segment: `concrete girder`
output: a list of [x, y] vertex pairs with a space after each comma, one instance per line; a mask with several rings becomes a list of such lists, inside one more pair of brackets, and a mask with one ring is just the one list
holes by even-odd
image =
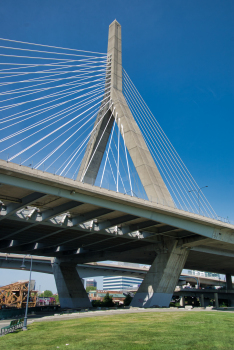
[[[128, 226], [124, 226], [118, 229], [115, 236], [109, 237], [105, 239], [103, 239], [97, 242], [97, 244], [111, 240], [112, 240], [121, 236], [125, 236], [129, 234], [129, 233], [133, 233], [137, 231], [138, 231], [136, 235], [137, 235], [138, 238], [140, 238], [140, 235], [144, 238], [150, 238], [156, 235], [152, 234], [154, 233], [143, 232], [139, 235], [138, 230], [141, 228], [145, 228], [150, 227], [157, 223], [154, 222], [149, 220], [149, 221], [139, 223]], [[92, 244], [85, 245], [85, 247], [92, 245], [96, 243], [90, 243]]]
[[[44, 238], [45, 239], [68, 230], [69, 227], [61, 228], [58, 230], [40, 236], [40, 238], [36, 238], [32, 239], [26, 243], [15, 240], [8, 240], [7, 243], [1, 244], [0, 246], [3, 251], [14, 252], [16, 249], [20, 251], [25, 251], [40, 255], [46, 254], [47, 256], [50, 254], [54, 256], [59, 256], [61, 249], [58, 250], [58, 247], [63, 246], [63, 251], [71, 252], [71, 249], [72, 248], [66, 248], [66, 243], [79, 241], [82, 238], [96, 234], [106, 235], [108, 237], [106, 239], [102, 239], [93, 243], [85, 245], [84, 247], [92, 245], [97, 245], [101, 242], [108, 240], [113, 240], [114, 238], [123, 237], [126, 239], [126, 243], [121, 243], [120, 245], [128, 244], [136, 241], [143, 240], [149, 242], [155, 243], [155, 239], [151, 240], [151, 238], [155, 235], [151, 233], [137, 232], [130, 232], [123, 234], [120, 228], [117, 232], [114, 230], [106, 229], [99, 232], [89, 228], [89, 225], [86, 229], [83, 225], [82, 229], [81, 227], [70, 228], [72, 230], [76, 229], [78, 231], [84, 232], [84, 235], [79, 236], [71, 239], [66, 239], [52, 245], [45, 245], [42, 243]], [[43, 224], [48, 226], [54, 227], [55, 225], [48, 221], [49, 222], [40, 222]], [[124, 217], [129, 220], [131, 217]], [[57, 224], [56, 227], [62, 227]], [[76, 251], [79, 246], [75, 249], [72, 249]], [[34, 227], [36, 225], [30, 225]], [[32, 249], [29, 248], [32, 247]]]
[[99, 217], [110, 213], [114, 211], [113, 210], [104, 208], [100, 208], [102, 209], [97, 209], [87, 213], [84, 215], [77, 216], [72, 218], [72, 226], [77, 226], [75, 225], [81, 224], [88, 221], [93, 220]]
[[191, 247], [191, 249], [192, 251], [201, 252], [209, 254], [211, 254], [223, 256], [230, 257], [234, 258], [234, 250], [233, 252], [229, 251], [226, 251], [221, 249], [217, 249], [211, 248], [207, 246], [204, 246], [200, 245], [202, 246], [197, 246]]
[[[126, 201], [126, 197], [124, 195], [125, 200], [119, 201], [113, 200], [114, 193], [113, 191], [111, 199], [101, 195], [90, 195], [88, 190], [86, 194], [84, 191], [72, 194], [70, 188], [66, 189], [64, 186], [60, 188], [51, 184], [41, 183], [29, 179], [18, 178], [0, 173], [0, 182], [6, 184], [23, 188], [34, 191], [36, 189], [42, 192], [71, 200], [75, 200], [100, 207], [108, 208], [115, 211], [119, 211], [147, 219], [177, 227], [205, 237], [224, 242], [234, 244], [234, 230], [231, 226], [215, 220], [204, 218], [200, 216], [178, 210], [166, 208], [163, 211], [163, 208], [157, 209], [157, 205], [153, 206], [151, 202], [149, 206], [144, 200], [134, 200], [134, 202]], [[89, 185], [82, 184], [84, 188]], [[118, 197], [123, 197], [119, 193]], [[67, 180], [69, 188], [69, 180]], [[137, 201], [137, 205], [133, 204]]]
[[193, 247], [202, 245], [204, 243], [211, 241], [211, 239], [209, 238], [205, 238], [202, 236], [194, 235], [191, 237], [187, 237], [180, 239], [178, 245], [180, 245], [185, 248], [191, 248]]
[[148, 228], [153, 226], [162, 225], [158, 222], [157, 222], [150, 220], [149, 220], [135, 224], [123, 226], [121, 228], [123, 235], [129, 233], [129, 232], [133, 232], [137, 230], [140, 230]]
[[52, 209], [47, 209], [49, 210], [43, 211], [41, 214], [42, 218], [42, 222], [44, 220], [48, 220], [52, 218], [70, 210], [79, 206], [83, 204], [82, 202], [75, 201], [72, 201], [65, 203], [56, 207]]
[[[54, 208], [55, 209], [50, 209], [45, 211], [40, 214], [35, 212], [35, 214], [29, 218], [28, 222], [35, 222], [31, 225], [29, 225], [14, 232], [13, 232], [6, 236], [1, 239], [6, 239], [12, 237], [17, 234], [19, 233], [30, 229], [42, 222], [50, 219], [78, 206], [84, 204], [77, 201], [72, 201], [67, 203], [66, 203]], [[15, 210], [15, 215], [17, 211], [18, 210]], [[5, 218], [5, 217], [6, 216], [2, 217]], [[11, 217], [12, 219], [12, 214]]]
[[23, 198], [22, 197], [21, 203], [12, 203], [8, 205], [3, 213], [1, 209], [1, 213], [0, 220], [4, 219], [9, 216], [15, 213], [26, 206], [30, 205], [36, 201], [48, 195], [45, 195], [47, 194], [37, 192], [33, 192], [35, 193], [32, 193]]
[[150, 265], [155, 258], [157, 253], [158, 245], [162, 243], [160, 241], [140, 248], [130, 249], [126, 250], [122, 252], [108, 251], [109, 250], [101, 251], [88, 251], [85, 253], [81, 253], [75, 254], [71, 256], [67, 256], [59, 257], [60, 260], [65, 262], [70, 261], [78, 264], [81, 263], [88, 263], [101, 261], [108, 260], [119, 261], [132, 262], [133, 256], [136, 262], [139, 257], [139, 262], [144, 256], [148, 258], [147, 259]]
[[98, 223], [98, 224], [95, 229], [95, 231], [100, 232], [101, 232], [106, 229], [109, 228], [122, 224], [126, 222], [128, 222], [136, 219], [139, 218], [133, 215], [131, 215], [127, 214], [129, 215], [124, 215], [113, 219]]

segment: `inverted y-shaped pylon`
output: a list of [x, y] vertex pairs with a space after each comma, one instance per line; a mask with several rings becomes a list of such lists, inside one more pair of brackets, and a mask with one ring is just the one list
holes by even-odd
[[82, 181], [90, 184], [94, 184], [102, 161], [114, 121], [115, 119], [125, 142], [125, 143], [134, 165], [148, 198], [152, 197], [157, 198], [158, 202], [165, 205], [173, 206], [173, 200], [159, 172], [137, 124], [129, 108], [122, 91], [122, 54], [121, 25], [115, 20], [109, 25], [108, 48], [108, 54], [109, 60], [106, 81], [107, 84], [111, 83], [111, 87], [106, 94], [109, 94], [109, 101], [107, 104], [105, 95], [94, 125], [94, 129], [87, 146], [80, 168], [77, 178], [78, 181]]

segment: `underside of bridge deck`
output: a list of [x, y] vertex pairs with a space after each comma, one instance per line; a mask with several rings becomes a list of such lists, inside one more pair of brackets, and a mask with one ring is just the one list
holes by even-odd
[[[163, 250], [169, 251], [171, 244], [176, 244], [177, 248], [183, 252], [187, 251], [186, 257], [180, 267], [222, 273], [228, 273], [234, 276], [234, 259], [233, 226], [176, 209], [118, 193], [74, 181], [13, 164], [0, 161], [0, 192], [1, 206], [0, 219], [1, 223], [0, 240], [0, 252], [27, 254], [55, 257], [62, 263], [71, 264], [110, 260], [131, 262], [154, 265]], [[174, 269], [172, 269], [172, 275], [176, 275]]]

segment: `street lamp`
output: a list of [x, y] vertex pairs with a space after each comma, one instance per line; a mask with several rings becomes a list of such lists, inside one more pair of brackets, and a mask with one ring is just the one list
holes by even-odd
[[203, 187], [202, 187], [197, 190], [197, 189], [187, 191], [189, 192], [193, 192], [193, 191], [197, 192], [198, 198], [199, 213], [200, 216], [200, 197], [199, 196], [201, 189], [208, 187], [209, 186], [205, 186]]
[[[32, 263], [32, 257], [31, 255], [31, 260], [30, 271], [29, 280], [28, 289], [27, 300], [25, 312], [24, 322], [23, 327], [23, 331], [26, 330], [27, 330], [27, 319], [28, 307], [30, 291], [31, 279]], [[21, 269], [26, 269], [25, 262], [24, 264], [25, 260], [25, 256], [23, 259], [23, 261], [21, 267]]]

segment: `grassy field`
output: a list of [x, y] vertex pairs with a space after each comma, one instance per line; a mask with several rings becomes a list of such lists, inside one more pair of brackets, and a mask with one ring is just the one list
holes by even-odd
[[131, 314], [96, 317], [90, 318], [76, 319], [64, 321], [34, 323], [28, 327], [28, 332], [18, 331], [0, 338], [0, 350], [9, 350], [28, 349], [32, 350], [49, 349], [65, 349], [100, 350], [113, 349], [124, 350], [135, 349], [139, 350], [160, 349], [164, 350], [177, 349], [200, 349], [234, 349], [234, 314], [226, 312], [196, 312], [189, 311], [185, 312], [163, 312]]

